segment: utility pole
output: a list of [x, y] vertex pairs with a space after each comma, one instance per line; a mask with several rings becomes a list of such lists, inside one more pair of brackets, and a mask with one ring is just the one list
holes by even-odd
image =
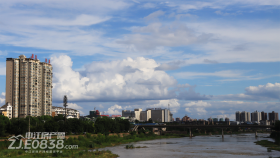
[[30, 132], [30, 113], [29, 115], [29, 134]]

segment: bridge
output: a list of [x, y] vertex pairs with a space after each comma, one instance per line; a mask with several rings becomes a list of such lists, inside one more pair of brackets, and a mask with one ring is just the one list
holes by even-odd
[[[221, 128], [222, 130], [222, 138], [224, 138], [224, 136], [223, 129], [226, 128], [251, 128], [249, 129], [256, 128], [266, 128], [264, 129], [270, 128], [270, 129], [274, 127], [273, 125], [148, 125], [142, 124], [140, 125], [136, 125], [133, 129], [133, 130], [137, 130], [138, 128], [142, 128], [142, 127], [146, 128], [150, 127], [153, 128], [165, 128], [169, 127], [184, 128], [188, 128], [190, 132], [190, 137], [192, 137], [191, 130], [193, 128]], [[257, 131], [255, 131], [255, 135], [257, 138]]]

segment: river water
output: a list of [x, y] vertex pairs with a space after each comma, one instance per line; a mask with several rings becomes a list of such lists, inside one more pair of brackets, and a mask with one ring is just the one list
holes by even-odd
[[256, 139], [254, 134], [247, 134], [231, 135], [225, 135], [224, 139], [219, 136], [197, 136], [192, 138], [186, 137], [181, 138], [161, 139], [149, 141], [144, 141], [132, 143], [134, 147], [139, 146], [147, 146], [148, 148], [125, 149], [126, 144], [121, 145], [113, 147], [107, 147], [103, 149], [107, 150], [107, 149], [120, 156], [120, 158], [213, 158], [263, 158], [280, 157], [280, 152], [272, 150], [271, 152], [268, 152], [266, 147], [263, 147], [254, 143], [255, 141], [262, 140], [268, 140], [273, 141], [273, 139], [268, 138], [264, 138], [270, 135], [258, 133], [258, 137]]

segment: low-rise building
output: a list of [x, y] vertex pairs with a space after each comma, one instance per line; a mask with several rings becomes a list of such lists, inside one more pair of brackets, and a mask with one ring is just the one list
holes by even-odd
[[10, 120], [12, 117], [12, 105], [8, 102], [0, 108], [0, 114], [5, 116], [9, 118]]
[[[71, 108], [66, 108], [66, 116], [67, 114], [66, 118], [68, 119], [69, 118], [75, 118], [79, 119], [80, 118], [80, 114], [79, 111]], [[52, 109], [52, 116], [55, 117], [53, 116], [58, 116], [58, 114], [63, 114], [61, 115], [65, 116], [65, 108], [61, 107], [57, 107], [53, 106]]]

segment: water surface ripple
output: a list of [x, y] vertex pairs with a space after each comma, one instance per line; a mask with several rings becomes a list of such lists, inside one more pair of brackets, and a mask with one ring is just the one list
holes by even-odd
[[125, 149], [126, 144], [119, 145], [119, 146], [103, 148], [106, 150], [110, 150], [114, 153], [119, 155], [122, 158], [181, 158], [224, 158], [263, 158], [280, 157], [280, 151], [274, 151], [268, 152], [266, 147], [263, 147], [254, 143], [255, 141], [262, 140], [268, 140], [273, 141], [273, 139], [268, 138], [264, 138], [270, 135], [268, 134], [263, 134], [259, 133], [256, 139], [254, 134], [249, 134], [229, 135], [225, 135], [224, 139], [219, 136], [197, 136], [192, 138], [186, 137], [181, 138], [163, 139], [130, 143], [135, 146], [147, 146], [148, 148]]

